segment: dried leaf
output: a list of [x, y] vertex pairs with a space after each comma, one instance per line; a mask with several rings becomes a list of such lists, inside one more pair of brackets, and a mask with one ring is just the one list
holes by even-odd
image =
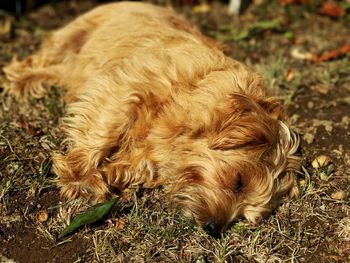
[[72, 221], [64, 230], [59, 237], [59, 239], [71, 233], [80, 227], [84, 225], [90, 224], [102, 219], [102, 218], [108, 214], [116, 202], [118, 198], [112, 198], [104, 203], [100, 203], [93, 206], [88, 209], [83, 213], [75, 217]]
[[292, 81], [295, 77], [296, 75], [296, 71], [293, 69], [289, 69], [286, 74], [285, 76], [285, 80], [288, 82]]
[[328, 51], [319, 56], [315, 59], [315, 62], [320, 63], [318, 62], [323, 62], [338, 58], [339, 57], [347, 54], [350, 53], [350, 44], [346, 44], [341, 47], [330, 51]]
[[118, 230], [123, 230], [126, 224], [126, 221], [122, 219], [119, 219], [115, 224], [115, 228]]
[[320, 9], [320, 13], [327, 16], [332, 17], [339, 17], [344, 16], [345, 12], [346, 11], [335, 2], [327, 2], [323, 4]]

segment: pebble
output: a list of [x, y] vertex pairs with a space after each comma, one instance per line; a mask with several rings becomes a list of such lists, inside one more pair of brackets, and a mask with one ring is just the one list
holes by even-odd
[[329, 156], [325, 155], [321, 155], [319, 156], [312, 161], [312, 166], [315, 170], [316, 169], [327, 166], [328, 165], [331, 163], [331, 158]]
[[331, 195], [332, 200], [333, 199], [338, 200], [343, 200], [346, 196], [345, 192], [343, 191], [337, 191], [335, 192]]
[[309, 109], [313, 109], [314, 107], [314, 103], [311, 101], [310, 100], [307, 104], [307, 106]]
[[47, 221], [48, 219], [48, 215], [47, 211], [43, 210], [39, 211], [39, 212], [37, 217], [38, 221], [42, 223]]
[[309, 144], [311, 144], [314, 140], [315, 136], [311, 133], [305, 133], [303, 137], [304, 140]]

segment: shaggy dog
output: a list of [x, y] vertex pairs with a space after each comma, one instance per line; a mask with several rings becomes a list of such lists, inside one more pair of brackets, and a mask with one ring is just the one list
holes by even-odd
[[233, 221], [241, 216], [252, 222], [273, 209], [281, 197], [290, 192], [294, 184], [293, 172], [297, 169], [299, 161], [295, 155], [299, 142], [298, 138], [285, 123], [283, 108], [277, 99], [267, 96], [261, 77], [240, 63], [224, 55], [218, 43], [202, 35], [197, 28], [170, 10], [142, 3], [121, 2], [101, 6], [81, 16], [46, 39], [39, 52], [21, 61], [15, 60], [3, 69], [16, 95], [43, 96], [49, 85], [58, 85], [66, 90], [67, 113], [61, 122], [69, 143], [67, 154], [53, 154], [53, 169], [58, 178], [62, 194], [67, 198], [81, 197], [96, 200], [103, 200], [116, 191], [140, 187], [151, 188], [163, 186], [172, 204], [194, 219], [211, 235], [217, 235]]

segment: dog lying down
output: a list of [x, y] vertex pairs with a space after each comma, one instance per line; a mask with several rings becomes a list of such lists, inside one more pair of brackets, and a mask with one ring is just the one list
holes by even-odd
[[295, 156], [299, 142], [298, 138], [286, 124], [283, 107], [277, 99], [267, 96], [262, 78], [245, 66], [223, 54], [220, 44], [202, 35], [197, 28], [170, 10], [143, 3], [123, 2], [103, 5], [79, 17], [47, 38], [38, 52], [22, 61], [15, 59], [4, 70], [11, 87], [12, 92], [19, 96], [31, 95], [37, 97], [43, 96], [50, 85], [57, 85], [66, 90], [67, 114], [62, 120], [62, 128], [67, 136], [69, 147], [66, 153], [53, 153], [53, 171], [57, 176], [62, 195], [70, 199], [81, 197], [96, 201], [104, 200], [117, 191], [140, 187], [151, 188], [163, 186], [170, 203], [191, 217], [211, 235], [217, 236], [233, 221], [242, 216], [253, 223], [277, 206], [282, 196], [290, 193], [294, 183], [293, 173], [299, 168], [299, 158]]

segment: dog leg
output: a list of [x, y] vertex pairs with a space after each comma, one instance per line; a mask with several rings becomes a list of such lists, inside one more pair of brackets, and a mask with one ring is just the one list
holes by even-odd
[[[46, 87], [52, 85], [58, 85], [69, 90], [70, 84], [78, 81], [72, 81], [72, 67], [68, 66], [78, 57], [80, 51], [99, 22], [103, 22], [98, 20], [94, 21], [96, 15], [92, 13], [77, 19], [61, 29], [55, 32], [49, 37], [45, 39], [41, 48], [37, 53], [28, 57], [21, 61], [15, 56], [11, 63], [2, 69], [10, 83], [6, 86], [17, 96], [21, 96], [29, 94], [38, 97], [42, 97], [46, 92]], [[69, 81], [67, 81], [67, 76], [70, 76]]]
[[[118, 149], [118, 151], [127, 151], [132, 143], [130, 132], [137, 118], [137, 97], [133, 97], [131, 89], [124, 87], [119, 90], [114, 82], [108, 78], [99, 79], [96, 77], [94, 82], [88, 83], [84, 90], [84, 95], [79, 101], [71, 103], [68, 107], [67, 112], [68, 117], [63, 119], [63, 129], [67, 134], [71, 147], [66, 155], [59, 154], [53, 155], [54, 172], [58, 176], [59, 184], [62, 188], [62, 194], [68, 198], [74, 198], [81, 195], [85, 196], [88, 195], [102, 200], [109, 192], [107, 185], [100, 171], [100, 167], [105, 159], [110, 156], [113, 149]], [[105, 88], [100, 86], [105, 84]], [[108, 87], [114, 87], [110, 90]]]
[[[72, 124], [67, 131], [69, 136], [68, 140], [72, 141], [74, 144], [72, 148], [68, 150], [66, 155], [58, 154], [53, 154], [53, 171], [58, 177], [58, 183], [61, 187], [61, 191], [62, 195], [70, 199], [80, 196], [96, 199], [102, 201], [110, 192], [110, 191], [100, 170], [100, 167], [105, 159], [109, 156], [112, 148], [118, 148], [120, 143], [120, 138], [127, 127], [128, 120], [124, 119], [125, 123], [118, 122], [108, 123], [101, 122], [102, 128], [96, 126], [97, 120], [88, 120], [89, 123], [93, 122], [92, 126], [84, 132], [80, 125], [75, 127], [79, 129], [75, 131]], [[76, 116], [72, 118], [73, 120], [82, 116]]]

